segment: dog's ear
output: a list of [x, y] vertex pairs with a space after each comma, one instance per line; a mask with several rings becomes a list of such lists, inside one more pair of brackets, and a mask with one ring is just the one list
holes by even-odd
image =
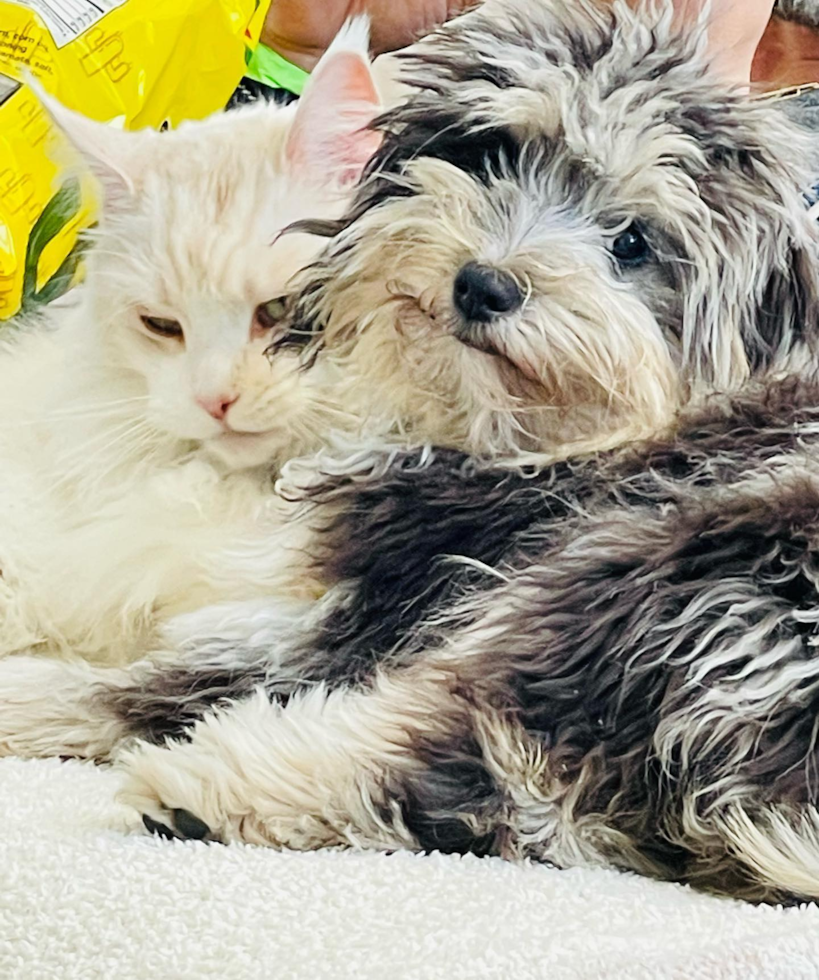
[[797, 345], [804, 344], [813, 350], [819, 340], [819, 254], [802, 244], [791, 243], [783, 260], [775, 263], [761, 287], [754, 309], [753, 321], [747, 325], [743, 337], [746, 353], [751, 371], [762, 370], [786, 359]]
[[806, 354], [819, 350], [819, 231], [810, 227], [806, 209], [799, 215], [800, 199], [795, 191], [790, 214], [772, 208], [754, 213], [735, 213], [733, 222], [712, 225], [709, 235], [716, 240], [687, 267], [680, 286], [684, 301], [684, 358], [689, 378], [724, 389], [737, 385], [749, 375], [771, 369], [786, 370], [800, 369], [793, 353], [803, 347]]
[[813, 346], [819, 333], [819, 226], [809, 214], [804, 197], [819, 158], [819, 143], [814, 136], [792, 123], [781, 109], [735, 93], [716, 99], [681, 100], [679, 123], [701, 148], [701, 169], [690, 173], [711, 216], [708, 227], [694, 230], [698, 246], [692, 254], [692, 267], [683, 274], [686, 312], [684, 331], [691, 375], [722, 386], [739, 382], [745, 374], [782, 364], [800, 342]]
[[343, 183], [353, 182], [359, 178], [367, 162], [380, 144], [380, 135], [368, 127], [381, 108], [380, 101], [373, 77], [368, 50], [369, 36], [369, 19], [360, 15], [351, 19], [337, 36], [314, 70], [299, 103], [286, 146], [286, 156], [293, 168], [325, 181], [329, 173], [335, 172]]
[[[754, 218], [736, 224], [737, 243], [744, 249], [747, 276], [753, 283], [742, 328], [742, 339], [751, 372], [784, 365], [796, 346], [805, 344], [813, 350], [819, 337], [819, 224], [809, 212], [805, 196], [819, 162], [819, 142], [816, 137], [790, 122], [780, 108], [745, 102], [732, 148], [721, 148], [722, 168], [728, 168], [738, 197], [754, 196]], [[738, 210], [741, 218], [743, 199]]]

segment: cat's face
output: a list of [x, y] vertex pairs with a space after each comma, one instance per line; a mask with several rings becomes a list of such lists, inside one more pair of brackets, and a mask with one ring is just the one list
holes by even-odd
[[[298, 435], [312, 406], [305, 402], [296, 358], [285, 355], [269, 358], [265, 353], [275, 336], [291, 278], [315, 257], [320, 241], [308, 235], [277, 236], [293, 220], [317, 213], [336, 213], [344, 199], [334, 182], [305, 182], [293, 174], [284, 153], [269, 155], [270, 146], [285, 143], [290, 114], [272, 107], [245, 109], [220, 119], [157, 137], [155, 154], [131, 209], [113, 215], [102, 232], [91, 270], [107, 333], [104, 341], [116, 360], [142, 375], [149, 397], [145, 407], [152, 425], [181, 439], [196, 441], [232, 467], [253, 466], [306, 447]], [[266, 154], [252, 150], [266, 129]]]
[[320, 425], [315, 404], [306, 398], [296, 357], [283, 352], [272, 359], [265, 353], [274, 339], [292, 277], [317, 254], [321, 241], [304, 234], [278, 235], [292, 221], [317, 216], [338, 217], [344, 206], [348, 189], [374, 148], [374, 134], [358, 132], [378, 108], [365, 56], [349, 49], [328, 53], [298, 108], [257, 105], [162, 133], [113, 131], [52, 108], [59, 124], [92, 164], [105, 189], [104, 213], [89, 262], [88, 287], [102, 346], [113, 367], [139, 375], [146, 391], [145, 411], [153, 427], [198, 445], [234, 469], [259, 465], [307, 449]]

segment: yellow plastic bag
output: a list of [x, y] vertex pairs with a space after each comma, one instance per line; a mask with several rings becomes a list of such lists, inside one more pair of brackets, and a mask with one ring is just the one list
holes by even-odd
[[184, 119], [201, 118], [223, 107], [240, 79], [250, 52], [255, 45], [268, 4], [257, 0], [0, 0], [0, 320], [59, 296], [77, 278], [81, 249], [77, 234], [92, 222], [96, 213], [92, 181], [64, 174], [52, 158], [60, 159], [51, 141], [59, 139], [34, 94], [19, 82], [24, 66], [65, 105], [93, 118], [126, 128], [174, 126]]

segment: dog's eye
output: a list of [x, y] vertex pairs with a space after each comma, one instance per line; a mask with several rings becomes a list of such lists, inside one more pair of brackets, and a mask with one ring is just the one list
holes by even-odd
[[618, 262], [625, 266], [633, 266], [640, 265], [648, 259], [650, 252], [648, 244], [642, 233], [636, 225], [632, 224], [614, 239], [611, 246], [611, 252]]
[[183, 330], [181, 325], [177, 320], [141, 315], [141, 319], [146, 328], [152, 333], [165, 338], [170, 338], [179, 340], [183, 339]]
[[282, 296], [271, 300], [257, 307], [255, 314], [256, 319], [260, 327], [267, 330], [271, 329], [277, 325], [285, 316], [287, 308], [285, 299]]

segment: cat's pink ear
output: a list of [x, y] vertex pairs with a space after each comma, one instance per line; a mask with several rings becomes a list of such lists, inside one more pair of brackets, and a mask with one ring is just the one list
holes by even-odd
[[31, 76], [25, 81], [33, 90], [56, 127], [68, 140], [103, 187], [105, 206], [113, 210], [119, 209], [133, 201], [136, 178], [141, 168], [136, 156], [137, 144], [141, 147], [145, 139], [155, 135], [146, 133], [128, 133], [103, 123], [92, 120], [66, 107], [46, 92]]
[[347, 22], [316, 66], [301, 97], [287, 141], [286, 154], [292, 167], [310, 177], [323, 181], [333, 174], [346, 183], [358, 179], [365, 165], [380, 144], [381, 135], [367, 128], [380, 109], [381, 104], [372, 73], [369, 52], [369, 18], [359, 14]]

